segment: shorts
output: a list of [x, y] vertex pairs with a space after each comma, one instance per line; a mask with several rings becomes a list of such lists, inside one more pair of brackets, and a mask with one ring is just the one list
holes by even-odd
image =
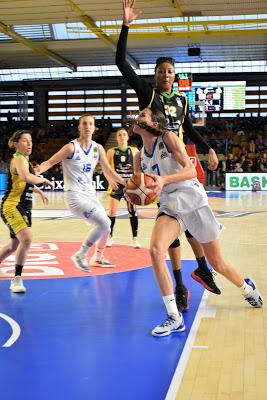
[[224, 228], [223, 224], [219, 223], [215, 218], [213, 213], [210, 207], [207, 205], [195, 210], [188, 213], [176, 213], [175, 210], [168, 209], [167, 207], [160, 207], [158, 214], [159, 215], [163, 213], [171, 217], [176, 218], [180, 226], [180, 235], [188, 230], [191, 234], [198, 242], [203, 243], [207, 243], [216, 240], [219, 236], [221, 232]]
[[11, 205], [8, 203], [4, 203], [2, 206], [1, 211], [1, 215], [2, 219], [8, 228], [10, 232], [10, 238], [15, 239], [17, 234], [23, 229], [27, 227], [31, 227], [32, 225], [31, 209], [25, 209], [21, 206], [15, 206]]
[[119, 187], [118, 189], [114, 189], [110, 188], [108, 191], [109, 196], [119, 201], [124, 197], [124, 195], [123, 188]]
[[95, 216], [108, 220], [109, 225], [110, 223], [109, 219], [107, 216], [105, 209], [99, 200], [95, 196], [94, 194], [89, 195], [86, 193], [71, 191], [66, 191], [64, 194], [65, 200], [70, 211], [76, 216], [85, 219], [88, 223], [94, 220]]

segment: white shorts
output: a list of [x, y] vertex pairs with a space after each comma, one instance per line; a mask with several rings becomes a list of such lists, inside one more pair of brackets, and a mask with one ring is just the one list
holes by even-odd
[[170, 216], [175, 218], [178, 222], [181, 230], [180, 234], [188, 230], [193, 237], [197, 239], [201, 243], [207, 243], [216, 240], [219, 236], [221, 232], [224, 228], [223, 224], [219, 223], [215, 218], [213, 213], [210, 207], [207, 205], [195, 210], [188, 213], [178, 213], [170, 209], [165, 206], [159, 208], [158, 215], [163, 213]]
[[106, 213], [105, 209], [97, 197], [94, 196], [94, 194], [89, 195], [85, 193], [73, 191], [66, 191], [64, 194], [65, 201], [67, 206], [74, 215], [82, 218], [90, 222], [90, 220], [94, 220], [95, 217], [109, 220]]

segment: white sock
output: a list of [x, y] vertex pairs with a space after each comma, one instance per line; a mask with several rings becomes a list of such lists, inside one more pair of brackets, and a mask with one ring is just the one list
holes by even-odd
[[82, 244], [82, 245], [79, 250], [78, 253], [82, 256], [86, 256], [88, 252], [90, 246], [85, 245], [87, 244]]
[[251, 286], [249, 285], [244, 281], [243, 285], [240, 288], [241, 292], [243, 296], [247, 296], [248, 294], [252, 293], [253, 290]]
[[176, 304], [175, 295], [173, 294], [171, 295], [163, 296], [163, 301], [167, 311], [167, 313], [169, 316], [173, 315], [179, 318], [181, 317]]
[[97, 261], [102, 260], [100, 259], [104, 256], [103, 255], [105, 248], [100, 248], [96, 247], [95, 252], [95, 256]]

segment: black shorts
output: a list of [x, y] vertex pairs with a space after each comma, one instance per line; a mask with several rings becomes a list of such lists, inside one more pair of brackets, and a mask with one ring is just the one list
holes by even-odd
[[119, 201], [124, 197], [124, 195], [123, 188], [119, 188], [115, 190], [114, 189], [109, 193], [110, 197], [111, 197]]

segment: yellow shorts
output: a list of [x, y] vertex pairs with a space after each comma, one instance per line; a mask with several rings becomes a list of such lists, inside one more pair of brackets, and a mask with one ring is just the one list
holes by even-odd
[[31, 227], [32, 223], [31, 218], [31, 210], [29, 209], [25, 209], [20, 206], [16, 206], [8, 204], [8, 202], [7, 202], [2, 205], [1, 214], [2, 219], [9, 229], [11, 238], [15, 238], [18, 233], [23, 229], [27, 227]]

